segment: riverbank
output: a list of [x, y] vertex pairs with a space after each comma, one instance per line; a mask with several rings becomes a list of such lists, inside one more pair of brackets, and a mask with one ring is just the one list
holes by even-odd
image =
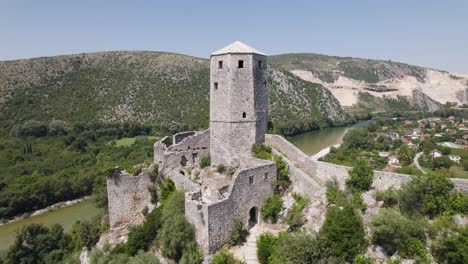
[[[84, 198], [69, 201], [68, 205], [64, 205], [36, 215], [23, 218], [15, 221], [11, 221], [0, 226], [0, 257], [5, 254], [10, 246], [14, 243], [16, 236], [16, 232], [25, 225], [34, 224], [41, 224], [47, 227], [50, 227], [55, 224], [60, 224], [67, 232], [77, 220], [82, 221], [91, 219], [103, 213], [102, 209], [97, 208], [93, 199], [89, 199], [89, 197], [82, 197]], [[69, 203], [73, 201], [73, 205]]]
[[68, 201], [61, 202], [54, 204], [42, 209], [37, 210], [31, 213], [23, 214], [22, 216], [18, 216], [13, 219], [7, 221], [3, 223], [0, 223], [0, 226], [12, 223], [31, 217], [36, 216], [52, 211], [76, 204], [90, 199], [93, 197], [91, 196], [86, 196], [84, 197]]

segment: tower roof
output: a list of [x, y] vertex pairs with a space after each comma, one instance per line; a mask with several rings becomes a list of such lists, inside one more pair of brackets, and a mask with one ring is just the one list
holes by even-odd
[[211, 54], [212, 56], [217, 55], [232, 53], [245, 53], [249, 54], [253, 53], [266, 56], [267, 55], [263, 53], [239, 41], [235, 41], [227, 46], [214, 52]]

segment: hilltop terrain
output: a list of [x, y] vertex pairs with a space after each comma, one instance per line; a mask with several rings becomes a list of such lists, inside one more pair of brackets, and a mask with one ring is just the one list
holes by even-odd
[[397, 62], [321, 55], [317, 54], [304, 53], [302, 54], [286, 54], [270, 57], [270, 62], [295, 74], [305, 80], [320, 84], [329, 89], [344, 108], [359, 105], [362, 101], [362, 93], [368, 93], [374, 97], [398, 99], [404, 97], [414, 105], [427, 110], [436, 110], [437, 103], [444, 104], [448, 102], [455, 102], [459, 104], [468, 103], [468, 78], [460, 74], [451, 74], [445, 71], [436, 70]]
[[[40, 58], [12, 61], [0, 62], [0, 122], [7, 133], [12, 126], [31, 120], [45, 121], [60, 120], [68, 122], [86, 122], [93, 121], [150, 123], [156, 125], [160, 131], [175, 131], [204, 128], [208, 127], [209, 93], [209, 60], [177, 54], [157, 52], [105, 52]], [[343, 124], [348, 119], [338, 102], [329, 91], [320, 85], [307, 82], [277, 67], [269, 67], [270, 128], [277, 132], [289, 134], [326, 126]]]

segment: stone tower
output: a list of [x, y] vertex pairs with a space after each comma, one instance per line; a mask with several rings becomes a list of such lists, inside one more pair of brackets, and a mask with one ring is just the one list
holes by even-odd
[[210, 154], [213, 165], [221, 164], [232, 166], [239, 165], [239, 156], [250, 156], [252, 144], [260, 144], [264, 142], [267, 125], [268, 104], [267, 83], [267, 55], [237, 41], [215, 52], [211, 54], [210, 73]]

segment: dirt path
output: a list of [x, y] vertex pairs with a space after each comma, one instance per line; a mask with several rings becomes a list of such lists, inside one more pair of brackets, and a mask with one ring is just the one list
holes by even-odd
[[420, 170], [423, 174], [427, 174], [426, 173], [421, 167], [419, 163], [419, 158], [422, 156], [423, 152], [420, 152], [416, 154], [413, 160], [413, 162], [419, 171]]

